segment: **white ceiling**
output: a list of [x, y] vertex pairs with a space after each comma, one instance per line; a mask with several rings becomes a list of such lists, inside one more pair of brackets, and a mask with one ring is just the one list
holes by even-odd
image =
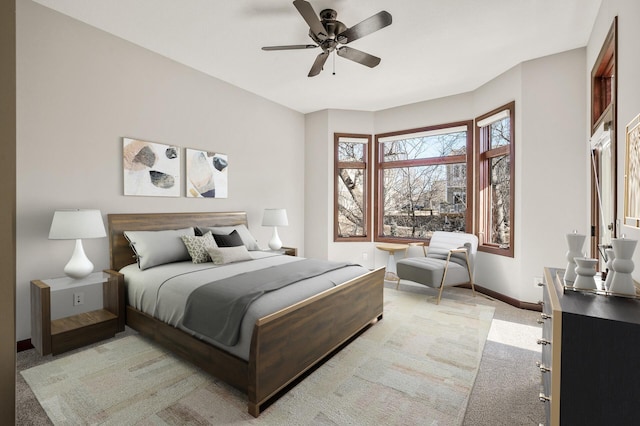
[[307, 74], [320, 49], [262, 52], [261, 46], [311, 43], [307, 25], [290, 0], [34, 0], [39, 3], [203, 72], [295, 110], [306, 113], [329, 108], [373, 111], [470, 91], [523, 61], [585, 46], [602, 0], [309, 0], [316, 12], [329, 7], [339, 12], [337, 19], [349, 27], [382, 10], [388, 11], [394, 19], [390, 26], [353, 42], [349, 46], [383, 58], [379, 66], [371, 69], [340, 57], [335, 58], [335, 75], [333, 75], [334, 55], [328, 59], [323, 72], [310, 79]]

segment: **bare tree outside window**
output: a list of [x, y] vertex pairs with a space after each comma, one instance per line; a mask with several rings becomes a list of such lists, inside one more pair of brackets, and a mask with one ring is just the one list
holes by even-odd
[[334, 226], [334, 241], [364, 241], [370, 239], [369, 215], [370, 205], [368, 174], [368, 163], [371, 137], [367, 135], [334, 134], [335, 148], [335, 203]]
[[429, 239], [436, 230], [464, 231], [468, 228], [467, 205], [467, 153], [470, 142], [468, 127], [458, 124], [400, 132], [391, 136], [379, 135], [377, 139], [378, 159], [378, 193], [380, 197], [377, 222], [378, 226], [376, 233], [378, 239], [404, 241]]
[[479, 241], [481, 250], [513, 257], [513, 181], [514, 177], [513, 162], [514, 155], [513, 136], [514, 102], [476, 119], [477, 127], [477, 140], [479, 153], [477, 166], [479, 171], [478, 192], [478, 227]]

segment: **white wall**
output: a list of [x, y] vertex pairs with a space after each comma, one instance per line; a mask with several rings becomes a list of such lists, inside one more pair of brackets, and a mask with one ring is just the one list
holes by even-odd
[[[290, 226], [278, 229], [284, 244], [302, 248], [304, 243], [304, 158], [305, 120], [303, 115], [225, 83], [29, 1], [19, 1], [17, 15], [17, 340], [30, 338], [29, 280], [62, 276], [62, 270], [72, 253], [73, 241], [47, 240], [53, 211], [60, 208], [98, 208], [105, 214], [121, 212], [159, 212], [244, 210], [248, 212], [249, 227], [265, 248], [272, 230], [261, 226], [262, 210], [267, 207], [287, 208]], [[229, 156], [229, 197], [225, 199], [197, 199], [182, 197], [123, 197], [122, 138], [126, 136], [185, 147], [222, 152]], [[108, 267], [108, 241], [104, 238], [84, 241], [86, 251], [98, 271]]]
[[[589, 138], [585, 113], [587, 77], [584, 73], [586, 50], [582, 48], [542, 58], [522, 64], [522, 95], [520, 105], [520, 127], [519, 162], [518, 207], [520, 211], [518, 230], [521, 266], [520, 273], [520, 291], [516, 299], [534, 302], [541, 299], [541, 289], [534, 286], [534, 277], [540, 277], [544, 266], [565, 267], [566, 261], [567, 244], [565, 234], [571, 233], [574, 229], [585, 235], [590, 234], [590, 169]], [[586, 241], [584, 249], [588, 252], [589, 246]]]
[[326, 212], [328, 211], [331, 200], [327, 197], [327, 181], [331, 180], [328, 167], [329, 161], [327, 151], [327, 140], [331, 138], [328, 132], [328, 111], [324, 110], [305, 115], [305, 173], [304, 177], [305, 229], [305, 239], [304, 256], [309, 257], [326, 259], [328, 255], [328, 241], [326, 236], [330, 231]]
[[[618, 70], [617, 81], [618, 85], [617, 120], [617, 154], [618, 158], [617, 175], [618, 196], [617, 201], [617, 217], [623, 224], [624, 206], [624, 178], [626, 145], [625, 126], [640, 113], [640, 80], [638, 76], [640, 68], [640, 27], [637, 22], [640, 15], [640, 2], [633, 0], [603, 0], [587, 48], [586, 72], [589, 76], [615, 16], [618, 16]], [[619, 236], [623, 234], [628, 238], [640, 240], [640, 229], [623, 225], [619, 232]], [[636, 281], [640, 281], [640, 247], [636, 247], [633, 258], [635, 269], [632, 275]], [[589, 100], [591, 95], [589, 90]]]

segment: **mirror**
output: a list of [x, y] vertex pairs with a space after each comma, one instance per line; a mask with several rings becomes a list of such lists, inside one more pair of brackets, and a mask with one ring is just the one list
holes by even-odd
[[600, 257], [600, 271], [606, 270], [604, 259], [604, 247], [609, 246], [612, 238], [615, 238], [616, 221], [615, 210], [616, 189], [615, 184], [615, 152], [613, 139], [611, 121], [603, 121], [597, 129], [591, 139], [591, 161], [593, 169], [593, 182], [592, 199], [595, 204], [593, 214], [594, 242], [597, 247], [593, 257]]
[[604, 251], [605, 247], [611, 244], [611, 239], [617, 236], [617, 182], [617, 159], [616, 138], [617, 118], [616, 114], [617, 106], [617, 16], [613, 22], [592, 69], [591, 76], [591, 161], [592, 165], [591, 184], [591, 258], [600, 258], [599, 271], [606, 271]]

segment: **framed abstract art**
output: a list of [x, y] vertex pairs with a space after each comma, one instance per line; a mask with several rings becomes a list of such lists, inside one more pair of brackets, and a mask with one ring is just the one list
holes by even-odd
[[626, 226], [640, 227], [640, 113], [626, 127], [626, 154], [625, 177], [624, 212], [624, 222]]
[[227, 198], [228, 194], [228, 159], [227, 155], [215, 152], [205, 151], [186, 148], [186, 197], [209, 198]]
[[123, 138], [123, 161], [124, 183], [124, 195], [180, 197], [180, 180], [181, 172], [180, 149], [174, 146], [128, 138]]

